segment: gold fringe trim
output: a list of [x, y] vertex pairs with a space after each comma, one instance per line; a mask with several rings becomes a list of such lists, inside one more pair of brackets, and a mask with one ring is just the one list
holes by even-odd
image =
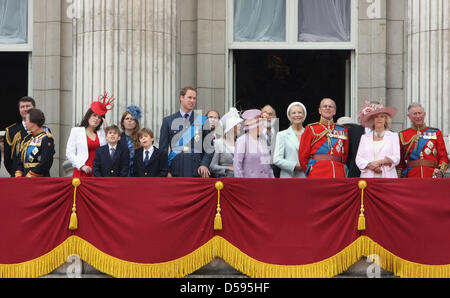
[[236, 269], [253, 278], [331, 278], [344, 272], [364, 256], [378, 255], [380, 262], [379, 266], [384, 269], [404, 278], [450, 278], [450, 265], [425, 265], [407, 261], [394, 255], [366, 236], [361, 236], [346, 248], [332, 257], [315, 263], [304, 265], [278, 265], [261, 262], [252, 258], [241, 251], [222, 237], [216, 236], [204, 245], [186, 256], [175, 260], [163, 263], [147, 264], [129, 262], [113, 257], [102, 252], [86, 241], [76, 236], [72, 236], [46, 255], [28, 262], [17, 264], [0, 264], [0, 278], [32, 278], [42, 276], [51, 273], [66, 262], [68, 257], [75, 254], [98, 270], [114, 277], [125, 278], [179, 278], [190, 274], [211, 262], [214, 258], [219, 257]]
[[21, 263], [13, 264], [0, 264], [0, 278], [36, 278], [50, 273], [54, 271], [66, 262], [68, 257], [72, 254], [72, 247], [73, 247], [71, 238], [69, 238], [60, 245], [54, 249], [50, 252], [36, 259], [29, 261]]

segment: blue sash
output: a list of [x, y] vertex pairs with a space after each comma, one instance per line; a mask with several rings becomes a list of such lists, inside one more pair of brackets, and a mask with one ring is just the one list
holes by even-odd
[[[202, 131], [203, 126], [207, 118], [206, 117], [202, 115], [198, 115], [190, 126], [184, 133], [180, 139], [177, 146], [173, 148], [171, 148], [171, 151], [168, 157], [168, 165], [171, 166], [173, 159], [179, 154], [184, 151], [184, 149], [192, 140], [195, 136], [195, 127], [197, 126], [201, 127], [200, 131]], [[191, 147], [189, 147], [189, 152], [191, 152]]]
[[[316, 152], [310, 154], [313, 155], [315, 154], [320, 155], [328, 155], [335, 146], [338, 141], [338, 138], [332, 137], [330, 138], [331, 142], [331, 148], [328, 147], [328, 141], [325, 141], [322, 145]], [[317, 162], [318, 161], [311, 158], [310, 157], [305, 174], [307, 176], [308, 176], [312, 168]], [[333, 130], [339, 131], [337, 130], [345, 131], [345, 128], [340, 127], [336, 126], [337, 127]], [[327, 134], [325, 137], [328, 138]]]
[[[423, 138], [423, 136], [419, 138], [417, 148], [413, 150], [409, 156], [409, 160], [418, 160], [420, 159], [420, 155], [423, 150], [425, 146], [428, 142], [430, 140]], [[437, 130], [429, 128], [430, 129], [425, 130], [424, 133], [435, 133], [438, 131]], [[403, 175], [406, 177], [412, 168], [407, 168], [403, 171]]]

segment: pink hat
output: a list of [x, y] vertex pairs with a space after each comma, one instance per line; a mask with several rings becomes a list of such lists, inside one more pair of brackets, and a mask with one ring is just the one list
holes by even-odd
[[108, 95], [105, 91], [104, 95], [100, 95], [97, 100], [98, 101], [94, 101], [91, 105], [91, 108], [97, 115], [102, 116], [106, 115], [107, 111], [112, 110], [114, 106], [113, 103], [115, 99], [114, 96], [112, 96], [108, 98]]
[[245, 110], [247, 111], [243, 112], [242, 117], [244, 120], [245, 129], [247, 130], [253, 128], [257, 126], [260, 118], [261, 118], [261, 111], [258, 109], [253, 109], [249, 110]]
[[367, 125], [367, 121], [374, 116], [378, 114], [387, 114], [392, 118], [394, 118], [397, 113], [397, 109], [393, 107], [385, 107], [384, 105], [375, 103], [372, 103], [365, 101], [359, 112], [359, 119], [362, 126], [366, 127]]

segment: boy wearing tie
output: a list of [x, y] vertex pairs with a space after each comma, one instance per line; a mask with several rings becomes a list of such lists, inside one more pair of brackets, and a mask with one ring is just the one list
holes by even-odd
[[93, 167], [93, 173], [95, 177], [127, 177], [129, 169], [129, 155], [128, 148], [121, 146], [117, 146], [120, 139], [120, 130], [116, 125], [112, 125], [105, 129], [106, 135], [105, 137], [108, 144], [100, 147], [96, 150]]
[[167, 152], [164, 152], [153, 146], [154, 138], [153, 132], [150, 129], [144, 128], [138, 132], [138, 138], [140, 142], [141, 146], [135, 153], [134, 161], [133, 165], [134, 169], [133, 173], [134, 177], [167, 177], [168, 173], [168, 156]]

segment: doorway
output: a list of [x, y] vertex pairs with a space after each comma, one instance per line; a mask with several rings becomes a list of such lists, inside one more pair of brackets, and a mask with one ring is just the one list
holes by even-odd
[[318, 110], [319, 104], [322, 98], [327, 97], [332, 98], [337, 103], [337, 112], [335, 120], [344, 115], [350, 103], [350, 67], [351, 51], [344, 50], [233, 50], [235, 81], [235, 107], [240, 110], [255, 108], [259, 109], [268, 104], [274, 107], [280, 122], [280, 131], [288, 128], [290, 124], [286, 114], [287, 107], [294, 101], [300, 101], [306, 106], [308, 115], [304, 125], [319, 121], [320, 117]]
[[20, 98], [28, 95], [28, 82], [29, 60], [29, 52], [0, 52], [0, 63], [1, 67], [0, 76], [0, 99], [2, 107], [0, 110], [0, 131], [4, 131], [6, 127], [16, 122], [21, 121], [21, 119], [18, 108], [18, 101]]

